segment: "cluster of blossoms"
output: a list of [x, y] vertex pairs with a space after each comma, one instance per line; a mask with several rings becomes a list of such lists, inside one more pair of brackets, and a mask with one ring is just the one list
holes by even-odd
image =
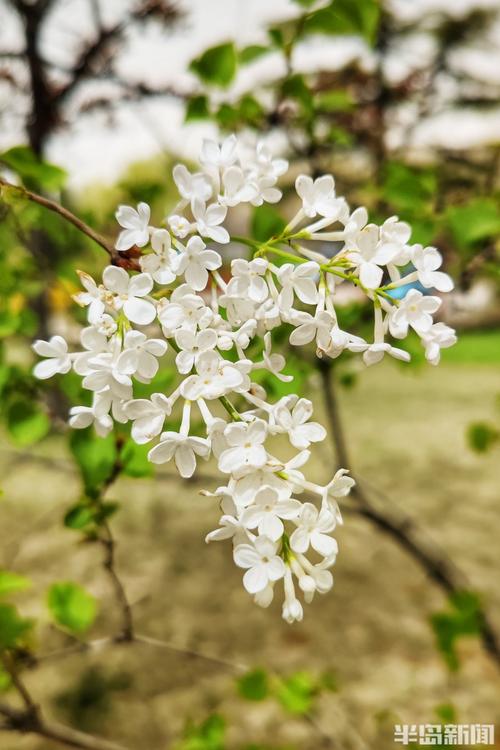
[[[302, 206], [281, 235], [262, 243], [238, 237], [253, 250], [252, 259], [233, 259], [229, 278], [219, 272], [223, 262], [219, 247], [232, 239], [223, 225], [229, 206], [280, 201], [281, 193], [275, 184], [288, 167], [286, 161], [274, 158], [262, 144], [248, 154], [232, 135], [221, 144], [205, 141], [200, 157], [201, 170], [193, 174], [180, 165], [172, 172], [182, 199], [161, 228], [150, 226], [150, 207], [141, 202], [136, 209], [122, 205], [115, 214], [122, 229], [115, 246], [127, 264], [131, 248], [144, 248], [133, 272], [114, 264], [107, 267], [99, 284], [85, 273], [79, 273], [84, 289], [74, 299], [87, 310], [88, 326], [81, 331], [82, 352], [70, 353], [66, 341], [59, 336], [33, 344], [36, 353], [45, 358], [35, 366], [35, 375], [43, 379], [72, 369], [83, 378], [82, 386], [92, 392], [92, 405], [72, 407], [69, 424], [76, 429], [92, 425], [100, 436], [108, 435], [115, 423], [131, 423], [131, 437], [139, 444], [153, 443], [147, 457], [157, 465], [173, 460], [181, 477], [192, 477], [199, 459], [214, 457], [225, 480], [215, 493], [203, 493], [218, 498], [223, 513], [217, 529], [208, 534], [207, 541], [232, 539], [234, 562], [244, 570], [243, 585], [261, 607], [270, 605], [278, 581], [284, 586], [283, 617], [290, 623], [303, 617], [298, 591], [306, 602], [332, 588], [337, 545], [332, 533], [341, 521], [338, 500], [349, 493], [354, 483], [343, 468], [324, 486], [307, 480], [302, 470], [310, 455], [310, 445], [326, 438], [325, 428], [312, 420], [312, 402], [293, 394], [271, 404], [263, 387], [252, 380], [252, 373], [261, 369], [286, 382], [286, 357], [272, 351], [272, 330], [286, 322], [292, 328], [288, 343], [298, 347], [314, 342], [318, 356], [335, 358], [346, 350], [360, 353], [368, 366], [381, 360], [385, 354], [408, 361], [408, 353], [385, 340], [388, 335], [402, 340], [412, 328], [422, 340], [428, 361], [437, 364], [441, 349], [455, 343], [454, 330], [432, 319], [442, 300], [412, 288], [399, 300], [390, 292], [419, 280], [421, 287], [445, 292], [453, 288], [449, 277], [438, 270], [442, 258], [435, 248], [409, 244], [411, 228], [393, 216], [380, 226], [370, 224], [364, 207], [351, 211], [345, 199], [336, 195], [333, 177], [298, 176], [295, 186]], [[374, 337], [370, 342], [340, 328], [335, 308], [337, 286], [346, 283], [357, 285], [374, 307]], [[153, 393], [150, 398], [134, 398], [134, 381], [153, 385], [160, 361], [169, 351], [180, 377], [171, 393]], [[295, 453], [285, 461], [271, 451], [270, 441], [285, 435]], [[331, 259], [311, 249], [311, 241], [337, 242], [338, 251]], [[193, 406], [204, 431], [193, 428]]]

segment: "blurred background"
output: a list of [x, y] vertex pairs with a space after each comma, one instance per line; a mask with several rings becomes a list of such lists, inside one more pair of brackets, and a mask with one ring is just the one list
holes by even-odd
[[[155, 472], [125, 434], [119, 443], [64, 429], [68, 407], [83, 400], [78, 380], [66, 375], [50, 386], [33, 381], [31, 340], [59, 333], [74, 341], [84, 319], [70, 298], [79, 289], [75, 268], [98, 274], [107, 261], [102, 250], [52, 213], [4, 189], [0, 203], [0, 346], [1, 480], [0, 569], [29, 578], [30, 584], [0, 594], [0, 646], [7, 611], [27, 623], [15, 651], [28, 684], [49, 715], [78, 729], [113, 738], [130, 748], [200, 750], [386, 749], [393, 747], [394, 723], [500, 723], [500, 614], [499, 571], [500, 329], [498, 238], [500, 227], [500, 0], [212, 0], [0, 0], [0, 170], [3, 178], [62, 203], [107, 237], [116, 236], [116, 205], [148, 201], [158, 224], [178, 200], [170, 169], [180, 160], [192, 166], [203, 139], [237, 131], [245, 141], [261, 138], [290, 161], [282, 207], [239, 208], [230, 218], [230, 232], [267, 239], [296, 211], [292, 185], [297, 173], [332, 173], [351, 206], [366, 205], [373, 221], [395, 214], [413, 225], [413, 242], [439, 247], [456, 287], [443, 303], [442, 320], [458, 329], [458, 345], [443, 352], [440, 367], [430, 368], [411, 339], [412, 366], [385, 363], [366, 370], [350, 355], [323, 368], [300, 350], [288, 355], [293, 384], [264, 382], [275, 398], [293, 390], [314, 399], [318, 420], [328, 425], [333, 441], [316, 449], [310, 462], [319, 481], [327, 481], [344, 458], [358, 480], [361, 495], [346, 504], [333, 592], [308, 606], [304, 622], [289, 626], [281, 620], [278, 604], [264, 611], [250, 603], [226, 545], [205, 546], [203, 539], [219, 517], [212, 499], [198, 495], [201, 486], [216, 487], [216, 468], [209, 464], [199, 482], [181, 482], [169, 468]], [[46, 592], [58, 579], [77, 581], [99, 604], [86, 638], [112, 633], [117, 621], [92, 524], [78, 515], [84, 499], [103, 484], [118, 454], [123, 468], [105, 498], [120, 505], [111, 521], [117, 542], [117, 566], [131, 602], [137, 627], [163, 645], [129, 644], [37, 662], [34, 655], [64, 648], [83, 633], [57, 621]], [[363, 336], [370, 317], [356, 294], [345, 294], [338, 311], [346, 324]], [[53, 750], [53, 741], [1, 731], [2, 750]], [[154, 390], [172, 386], [174, 371], [166, 361]], [[9, 679], [0, 670], [0, 688], [9, 698]], [[243, 246], [230, 245], [227, 259], [245, 253]]]

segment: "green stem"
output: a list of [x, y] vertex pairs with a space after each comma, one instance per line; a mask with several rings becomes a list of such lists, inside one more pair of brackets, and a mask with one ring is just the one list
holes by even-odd
[[243, 421], [242, 418], [236, 409], [226, 396], [222, 396], [218, 399], [230, 416], [233, 421]]

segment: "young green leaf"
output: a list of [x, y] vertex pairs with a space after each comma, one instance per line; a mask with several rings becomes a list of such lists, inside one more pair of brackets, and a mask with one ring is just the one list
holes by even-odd
[[185, 118], [185, 122], [195, 121], [205, 119], [209, 119], [210, 115], [207, 97], [203, 95], [191, 97], [187, 100]]
[[89, 428], [84, 430], [75, 430], [72, 434], [70, 440], [70, 448], [81, 472], [86, 491], [90, 494], [94, 494], [99, 487], [110, 476], [117, 457], [115, 441], [112, 434], [105, 438], [100, 438]]
[[293, 714], [305, 714], [312, 708], [313, 700], [317, 690], [317, 687], [314, 680], [310, 674], [306, 672], [299, 672], [282, 680], [277, 691], [277, 697], [280, 702], [286, 711]]
[[32, 621], [21, 617], [14, 606], [9, 604], [0, 604], [0, 649], [14, 648], [23, 637], [32, 627]]
[[215, 85], [222, 87], [227, 87], [232, 81], [236, 73], [238, 60], [235, 46], [231, 41], [211, 48], [205, 51], [202, 55], [191, 62], [190, 68], [204, 83]]
[[29, 579], [21, 575], [8, 571], [2, 570], [0, 573], [0, 597], [4, 596], [24, 590], [30, 587], [31, 583]]
[[253, 214], [251, 228], [252, 236], [257, 240], [261, 242], [265, 242], [273, 236], [279, 235], [283, 230], [286, 224], [283, 218], [273, 207], [268, 204], [264, 204], [255, 208]]
[[96, 600], [79, 585], [72, 582], [61, 582], [51, 585], [48, 594], [48, 606], [52, 616], [57, 624], [75, 633], [83, 633], [92, 625], [95, 619], [97, 610]]
[[19, 175], [23, 181], [29, 186], [32, 184], [50, 190], [58, 190], [63, 186], [67, 175], [65, 171], [59, 167], [44, 161], [37, 157], [29, 147], [25, 146], [15, 146], [0, 155], [0, 162], [4, 164]]
[[8, 432], [12, 439], [17, 445], [25, 447], [34, 444], [43, 438], [48, 432], [50, 428], [50, 422], [48, 417], [44, 412], [40, 410], [36, 403], [25, 400], [18, 399], [8, 406], [6, 418]]
[[255, 669], [242, 676], [237, 682], [237, 685], [240, 695], [248, 700], [255, 701], [260, 701], [265, 699], [269, 693], [269, 682], [267, 673], [262, 669]]

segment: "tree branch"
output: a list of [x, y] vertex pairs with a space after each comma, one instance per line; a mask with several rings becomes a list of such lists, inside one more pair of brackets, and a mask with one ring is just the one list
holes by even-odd
[[109, 254], [112, 264], [134, 270], [138, 270], [138, 266], [135, 260], [139, 253], [133, 249], [124, 253], [120, 253], [113, 247], [112, 243], [102, 236], [74, 214], [62, 205], [52, 200], [31, 191], [23, 187], [14, 185], [5, 180], [0, 177], [0, 187], [10, 191], [15, 191], [23, 198], [37, 204], [58, 215], [92, 240]]
[[[350, 493], [355, 502], [351, 509], [374, 524], [377, 528], [389, 536], [417, 561], [431, 579], [448, 595], [473, 589], [466, 576], [413, 518], [392, 502], [392, 509], [380, 509], [366, 491], [362, 481], [351, 470], [351, 474], [356, 481], [356, 485]], [[342, 421], [337, 401], [334, 377], [334, 367], [332, 363], [319, 360], [319, 367], [323, 382], [325, 404], [330, 430], [335, 446], [338, 464], [343, 467], [352, 467], [347, 448]], [[485, 650], [500, 669], [500, 643], [498, 635], [486, 612], [481, 608], [479, 612], [481, 641]]]
[[68, 747], [77, 748], [81, 750], [126, 750], [124, 747], [100, 738], [95, 737], [64, 726], [46, 721], [42, 716], [39, 706], [35, 702], [17, 671], [12, 655], [5, 651], [2, 655], [2, 663], [11, 680], [14, 687], [23, 701], [24, 709], [17, 709], [5, 703], [0, 703], [0, 713], [6, 720], [2, 726], [2, 730], [24, 733], [32, 733], [55, 741]]

